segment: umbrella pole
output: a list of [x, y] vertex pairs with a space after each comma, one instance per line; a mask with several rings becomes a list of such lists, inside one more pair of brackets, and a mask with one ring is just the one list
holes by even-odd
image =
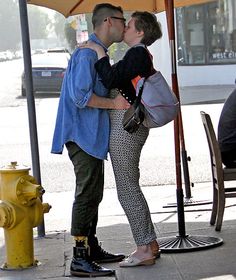
[[[170, 237], [166, 237], [158, 239], [160, 246], [161, 251], [165, 253], [184, 252], [205, 249], [215, 247], [223, 244], [223, 239], [214, 237], [202, 236], [194, 236], [186, 235], [185, 228], [184, 206], [183, 199], [183, 195], [181, 175], [180, 145], [181, 133], [180, 135], [181, 107], [178, 115], [174, 122], [174, 129], [175, 151], [176, 173], [176, 178], [177, 190], [176, 188], [177, 204], [178, 221], [179, 231], [179, 235]], [[171, 52], [172, 66], [172, 86], [175, 93], [179, 100], [179, 93], [177, 77], [176, 64], [175, 44], [174, 25], [174, 9], [173, 0], [165, 0], [165, 4], [167, 17], [169, 37], [170, 41]]]
[[[180, 150], [182, 162], [182, 166], [184, 178], [185, 192], [184, 206], [191, 206], [209, 204], [213, 202], [208, 200], [197, 201], [192, 199], [191, 189], [190, 185], [194, 186], [190, 182], [188, 163], [191, 159], [191, 158], [187, 156], [187, 152], [185, 148], [185, 144], [183, 128], [183, 124], [182, 117], [181, 108], [180, 106], [178, 125], [178, 134], [180, 138], [178, 149]], [[180, 101], [179, 89], [178, 85], [177, 72], [176, 62], [175, 39], [174, 14], [173, 1], [165, 1], [166, 9], [167, 16], [168, 30], [170, 42], [171, 62], [172, 74], [171, 73], [172, 79], [172, 87], [175, 94], [179, 101]], [[170, 203], [163, 208], [173, 207], [177, 207], [176, 203]]]
[[[26, 87], [26, 91], [28, 114], [30, 135], [31, 149], [32, 163], [33, 175], [36, 179], [37, 183], [41, 185], [41, 178], [39, 158], [38, 139], [37, 132], [37, 128], [35, 108], [35, 102], [33, 92], [32, 69], [30, 43], [29, 29], [28, 22], [27, 7], [26, 0], [19, 0], [20, 21], [21, 25], [22, 42], [24, 63], [25, 75]], [[45, 237], [45, 232], [44, 219], [41, 224], [37, 228], [39, 237]]]
[[[182, 117], [181, 106], [180, 109], [178, 119], [178, 134], [180, 138], [179, 145], [179, 150], [181, 146], [181, 154], [183, 171], [185, 186], [185, 197], [188, 201], [192, 196], [191, 193], [190, 182], [188, 165], [188, 161], [187, 152], [185, 148], [185, 142], [184, 138], [183, 127]], [[175, 94], [179, 101], [180, 101], [179, 89], [178, 85], [177, 74], [176, 63], [173, 63], [176, 61], [175, 46], [175, 40], [170, 40], [171, 55], [172, 65], [172, 75], [171, 73], [172, 79], [172, 87]]]

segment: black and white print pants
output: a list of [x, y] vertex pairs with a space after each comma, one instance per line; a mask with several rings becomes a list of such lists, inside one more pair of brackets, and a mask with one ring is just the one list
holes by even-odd
[[152, 241], [156, 239], [156, 235], [152, 221], [150, 211], [146, 200], [143, 194], [139, 184], [140, 173], [139, 168], [139, 164], [141, 152], [149, 133], [149, 129], [141, 125], [137, 132], [131, 134], [123, 130], [122, 121], [125, 110], [110, 110], [110, 116], [111, 126], [109, 150], [114, 173], [116, 182], [118, 198], [128, 219], [130, 225], [134, 240], [137, 246], [147, 245]]

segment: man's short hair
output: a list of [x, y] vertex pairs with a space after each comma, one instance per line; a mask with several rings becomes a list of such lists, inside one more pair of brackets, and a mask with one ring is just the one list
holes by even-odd
[[143, 31], [144, 35], [141, 41], [141, 43], [146, 44], [144, 45], [149, 46], [152, 44], [158, 39], [162, 37], [161, 25], [160, 24], [157, 20], [156, 16], [153, 14], [145, 11], [143, 12], [136, 11], [130, 16], [135, 19], [135, 27], [137, 31]]
[[119, 6], [115, 6], [111, 4], [107, 3], [102, 3], [96, 5], [93, 11], [92, 20], [93, 28], [100, 26], [104, 21], [107, 17], [115, 16], [116, 13], [119, 12], [123, 14], [123, 9]]

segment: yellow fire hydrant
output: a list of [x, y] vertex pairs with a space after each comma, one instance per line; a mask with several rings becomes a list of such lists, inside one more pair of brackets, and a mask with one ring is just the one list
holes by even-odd
[[36, 183], [35, 178], [29, 175], [30, 168], [23, 166], [18, 166], [16, 162], [11, 162], [11, 164], [0, 169], [0, 227], [4, 227], [4, 232], [6, 252], [6, 261], [1, 268], [7, 270], [28, 268], [37, 265], [37, 261], [34, 257], [33, 234], [33, 228], [42, 223], [44, 213], [48, 213], [51, 207], [48, 203], [42, 203], [40, 199], [45, 190], [42, 187]]

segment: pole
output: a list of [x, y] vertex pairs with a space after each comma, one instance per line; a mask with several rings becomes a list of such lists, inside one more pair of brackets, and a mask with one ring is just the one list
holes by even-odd
[[[185, 225], [183, 194], [181, 175], [180, 145], [180, 141], [181, 137], [179, 129], [180, 129], [181, 109], [178, 115], [174, 122], [174, 128], [175, 150], [176, 172], [176, 183], [177, 187], [176, 191], [177, 201], [177, 209], [178, 219], [179, 235], [170, 237], [166, 237], [158, 239], [160, 246], [161, 251], [164, 253], [184, 252], [196, 250], [200, 250], [214, 247], [219, 246], [223, 244], [223, 239], [219, 238], [204, 236], [192, 236], [186, 234]], [[165, 4], [167, 17], [169, 37], [170, 41], [172, 64], [172, 80], [173, 90], [179, 99], [178, 83], [177, 79], [176, 64], [175, 40], [174, 13], [174, 9], [173, 0], [165, 0]]]
[[[29, 127], [31, 148], [32, 166], [33, 175], [36, 179], [37, 183], [41, 185], [41, 179], [39, 158], [38, 139], [37, 132], [37, 128], [35, 108], [35, 102], [33, 92], [32, 66], [31, 57], [30, 40], [28, 20], [27, 7], [26, 0], [19, 0], [20, 21], [21, 25], [22, 42], [23, 54], [24, 65], [26, 88], [26, 92], [28, 113]], [[45, 236], [45, 232], [44, 219], [43, 222], [37, 227], [38, 231], [38, 236], [41, 237]]]

